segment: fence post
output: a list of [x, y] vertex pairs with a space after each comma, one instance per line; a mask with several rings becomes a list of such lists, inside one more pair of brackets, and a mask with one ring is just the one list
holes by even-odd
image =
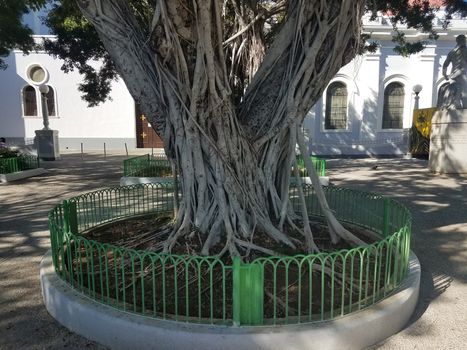
[[63, 201], [64, 215], [64, 228], [65, 232], [69, 232], [73, 234], [77, 234], [78, 232], [77, 211], [76, 202], [70, 202], [66, 200]]
[[260, 264], [242, 264], [239, 257], [233, 257], [233, 322], [235, 326], [246, 325], [259, 325], [263, 324], [264, 282], [263, 266]]
[[128, 163], [126, 159], [123, 162], [123, 174], [124, 176], [128, 176], [128, 166], [127, 162]]
[[389, 222], [390, 206], [390, 202], [389, 198], [384, 198], [383, 207], [383, 236], [386, 237], [389, 233]]
[[76, 202], [69, 202], [69, 224], [70, 232], [75, 235], [78, 234], [78, 230], [77, 211], [77, 207]]

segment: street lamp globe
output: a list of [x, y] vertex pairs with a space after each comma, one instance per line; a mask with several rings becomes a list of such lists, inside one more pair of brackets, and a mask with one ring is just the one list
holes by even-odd
[[39, 86], [39, 90], [41, 93], [42, 94], [48, 94], [49, 90], [49, 89], [48, 85], [43, 84]]
[[421, 92], [423, 88], [422, 85], [418, 84], [417, 84], [413, 86], [413, 92], [417, 95]]

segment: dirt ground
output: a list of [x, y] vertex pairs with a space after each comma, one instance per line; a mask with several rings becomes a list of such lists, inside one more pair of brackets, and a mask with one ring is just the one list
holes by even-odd
[[[467, 183], [467, 178], [463, 177], [430, 174], [426, 168], [426, 161], [395, 159], [389, 160], [328, 160], [328, 173], [332, 183], [352, 188], [374, 191], [393, 197], [407, 205], [413, 214], [413, 233], [412, 248], [420, 259], [422, 266], [421, 294], [415, 313], [405, 329], [371, 349], [467, 349], [464, 332], [467, 321]], [[110, 155], [86, 154], [82, 160], [79, 154], [67, 154], [59, 161], [42, 163], [49, 173], [40, 176], [0, 186], [0, 349], [104, 349], [98, 345], [68, 331], [49, 316], [42, 302], [39, 278], [39, 262], [49, 247], [47, 213], [56, 204], [72, 195], [118, 184], [122, 171], [123, 155]]]

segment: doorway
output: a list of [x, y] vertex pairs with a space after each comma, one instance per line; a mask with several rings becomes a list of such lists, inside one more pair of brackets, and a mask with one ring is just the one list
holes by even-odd
[[135, 106], [136, 128], [136, 134], [137, 148], [163, 148], [163, 143], [161, 139], [154, 130], [146, 116], [141, 111], [138, 105]]

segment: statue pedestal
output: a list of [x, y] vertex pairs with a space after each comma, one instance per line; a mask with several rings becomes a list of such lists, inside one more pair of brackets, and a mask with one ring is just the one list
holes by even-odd
[[35, 132], [36, 136], [35, 141], [37, 148], [39, 158], [43, 160], [56, 160], [60, 159], [59, 147], [58, 136], [58, 130], [36, 130]]
[[429, 169], [434, 172], [443, 173], [454, 173], [456, 174], [467, 173], [467, 109], [449, 109], [445, 110], [441, 110], [435, 113], [432, 119], [430, 142]]

